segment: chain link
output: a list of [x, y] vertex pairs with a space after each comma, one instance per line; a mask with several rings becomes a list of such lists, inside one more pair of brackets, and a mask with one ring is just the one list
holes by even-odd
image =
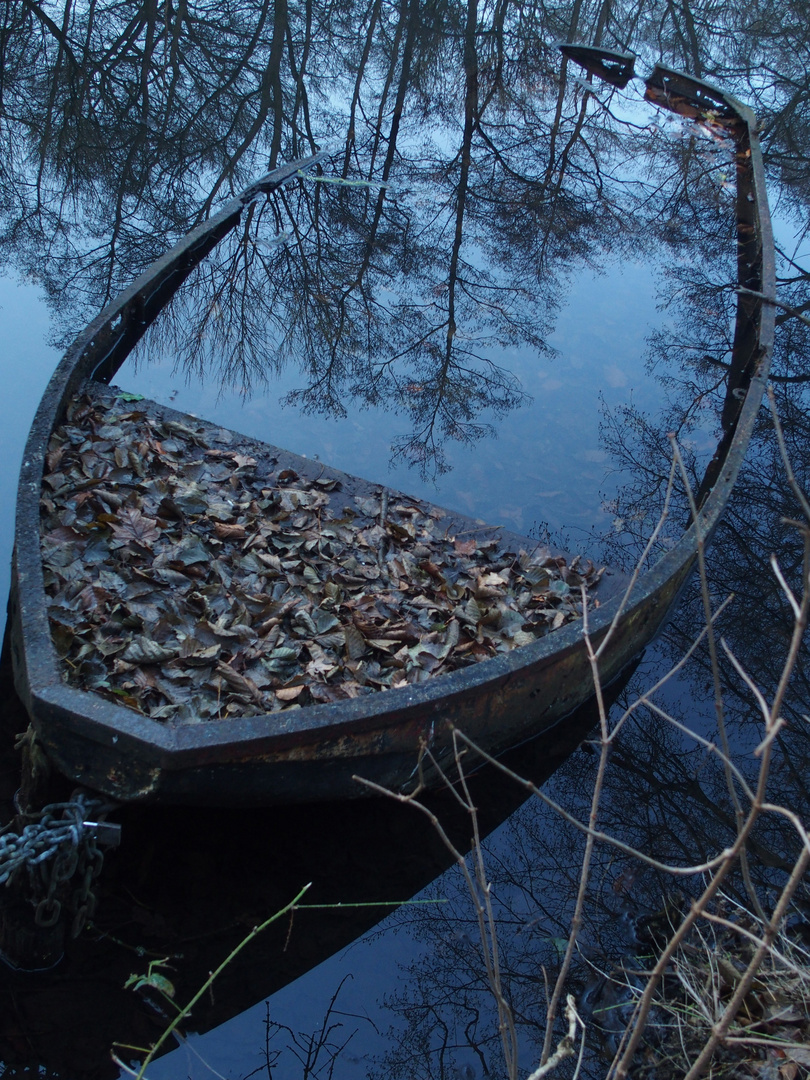
[[10, 825], [0, 833], [0, 886], [6, 883], [25, 867], [35, 910], [34, 920], [41, 928], [55, 925], [61, 914], [66, 884], [76, 875], [79, 883], [70, 895], [68, 906], [74, 916], [71, 932], [75, 937], [95, 911], [96, 898], [90, 888], [103, 867], [103, 855], [98, 846], [100, 832], [103, 837], [102, 842], [117, 843], [119, 827], [90, 820], [107, 805], [101, 799], [79, 794], [72, 801], [50, 804], [34, 815], [26, 815], [38, 819], [25, 826], [20, 834], [12, 831]]

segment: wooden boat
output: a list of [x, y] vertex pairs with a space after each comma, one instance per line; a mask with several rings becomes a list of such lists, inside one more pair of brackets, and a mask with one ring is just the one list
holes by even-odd
[[[262, 193], [271, 191], [323, 159], [316, 157], [276, 170], [246, 190], [164, 255], [96, 318], [69, 349], [50, 382], [33, 423], [20, 476], [10, 616], [15, 682], [41, 746], [63, 775], [119, 801], [253, 804], [351, 797], [365, 793], [355, 775], [398, 790], [414, 785], [419, 747], [428, 746], [437, 762], [448, 762], [453, 725], [488, 751], [500, 752], [558, 724], [594, 692], [581, 624], [570, 624], [494, 658], [418, 683], [342, 701], [247, 718], [167, 725], [64, 682], [52, 639], [38, 542], [42, 477], [49, 438], [71, 400], [87, 379], [108, 382], [144, 332], [193, 269], [240, 220], [245, 207]], [[735, 138], [737, 165], [738, 284], [740, 291], [722, 440], [700, 488], [700, 521], [687, 527], [676, 546], [636, 580], [629, 595], [609, 580], [600, 587], [600, 605], [590, 612], [590, 634], [595, 645], [611, 635], [600, 665], [603, 683], [615, 679], [657, 633], [693, 567], [698, 545], [711, 535], [729, 499], [753, 429], [767, 377], [773, 333], [773, 307], [752, 294], [774, 295], [773, 245], [755, 119], [749, 108], [699, 80], [658, 66], [646, 81], [648, 98], [671, 110], [694, 118], [709, 114]], [[627, 58], [582, 49], [571, 57], [597, 74], [627, 66]], [[379, 491], [361, 480], [340, 476], [354, 490]], [[304, 474], [312, 463], [288, 458], [289, 466]], [[465, 521], [452, 514], [453, 528], [464, 529]], [[438, 778], [429, 768], [423, 776], [428, 783]], [[504, 544], [528, 541], [506, 535]]]

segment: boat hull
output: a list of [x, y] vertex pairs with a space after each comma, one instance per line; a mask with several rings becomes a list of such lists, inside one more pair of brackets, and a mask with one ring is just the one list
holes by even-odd
[[[44, 750], [62, 773], [77, 783], [121, 801], [141, 800], [184, 803], [261, 804], [355, 797], [366, 791], [358, 777], [395, 790], [406, 790], [416, 785], [419, 747], [430, 748], [432, 759], [452, 770], [452, 728], [457, 728], [489, 752], [499, 752], [550, 730], [594, 694], [593, 677], [579, 627], [573, 627], [566, 648], [560, 648], [555, 634], [531, 665], [517, 651], [503, 660], [497, 675], [481, 671], [490, 661], [435, 680], [437, 687], [425, 684], [375, 694], [372, 709], [365, 698], [245, 719], [169, 727], [141, 717], [94, 694], [72, 689], [60, 681], [33, 693], [23, 665], [26, 652], [14, 628], [20, 623], [12, 620], [12, 647], [18, 687]], [[687, 564], [665, 579], [622, 623], [601, 668], [601, 681], [612, 682], [659, 630], [692, 567]], [[435, 781], [434, 770], [425, 762], [424, 781]], [[592, 638], [597, 647], [605, 629]]]
[[[38, 543], [40, 490], [48, 438], [84, 378], [109, 378], [193, 267], [240, 218], [242, 209], [257, 192], [285, 182], [302, 166], [298, 162], [258, 183], [179, 244], [98, 316], [68, 352], [48, 388], [32, 428], [21, 473], [10, 616], [15, 682], [41, 746], [65, 777], [117, 800], [221, 804], [266, 804], [360, 796], [368, 790], [357, 777], [397, 791], [439, 781], [441, 768], [452, 770], [452, 732], [455, 727], [488, 752], [497, 753], [553, 728], [594, 694], [593, 674], [581, 623], [565, 625], [531, 644], [425, 682], [348, 700], [248, 718], [167, 725], [64, 683], [51, 638]], [[727, 504], [754, 428], [767, 376], [773, 332], [773, 307], [740, 295], [724, 436], [702, 487], [700, 514], [665, 557], [637, 577], [629, 594], [618, 593], [589, 612], [589, 635], [594, 648], [610, 637], [598, 664], [602, 684], [612, 682], [658, 633], [693, 568], [700, 545], [708, 542]], [[774, 287], [773, 249], [755, 121], [749, 110], [702, 83], [658, 68], [647, 82], [650, 94], [676, 112], [721, 106], [737, 140], [740, 286], [772, 296]]]

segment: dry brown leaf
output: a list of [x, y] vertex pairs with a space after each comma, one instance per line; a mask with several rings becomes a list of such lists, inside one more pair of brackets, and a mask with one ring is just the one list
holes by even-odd
[[146, 517], [139, 509], [125, 507], [120, 510], [117, 516], [118, 524], [111, 527], [117, 546], [133, 543], [149, 548], [159, 539], [160, 535], [156, 520]]
[[471, 556], [475, 554], [477, 547], [476, 539], [471, 539], [463, 541], [458, 539], [454, 541], [454, 549], [458, 555]]
[[290, 702], [296, 700], [300, 695], [304, 689], [304, 684], [278, 689], [274, 691], [276, 697], [279, 701], [286, 702]]
[[263, 704], [263, 696], [253, 680], [241, 675], [228, 664], [222, 661], [217, 661], [215, 668], [216, 672], [223, 678], [230, 687], [238, 693], [244, 694], [252, 699], [258, 704]]
[[214, 524], [214, 530], [217, 536], [221, 539], [243, 539], [248, 535], [245, 526], [240, 524], [230, 524], [217, 521]]
[[345, 641], [346, 651], [349, 658], [354, 660], [362, 657], [367, 650], [367, 646], [366, 641], [359, 629], [353, 625], [344, 625], [343, 632]]

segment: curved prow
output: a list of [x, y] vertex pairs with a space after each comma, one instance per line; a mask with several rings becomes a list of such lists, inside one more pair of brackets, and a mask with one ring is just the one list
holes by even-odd
[[660, 105], [678, 113], [696, 118], [712, 114], [719, 120], [741, 120], [750, 125], [755, 125], [755, 114], [749, 107], [712, 84], [690, 74], [658, 64], [644, 81], [647, 89], [645, 96]]
[[593, 75], [604, 81], [621, 89], [627, 86], [635, 74], [634, 70], [635, 54], [623, 53], [594, 46], [571, 43], [562, 43], [558, 47], [563, 54]]
[[[658, 64], [645, 79], [645, 98], [660, 107], [687, 118], [721, 126], [734, 141], [737, 179], [736, 189], [737, 245], [737, 307], [734, 335], [721, 420], [723, 435], [697, 493], [697, 505], [702, 505], [715, 484], [728, 457], [750, 383], [762, 372], [772, 349], [774, 328], [775, 264], [773, 239], [756, 115], [747, 105], [710, 83], [693, 75]], [[613, 85], [624, 87], [633, 75], [618, 83], [615, 77], [627, 55], [581, 45], [563, 44], [559, 50], [590, 73]]]

